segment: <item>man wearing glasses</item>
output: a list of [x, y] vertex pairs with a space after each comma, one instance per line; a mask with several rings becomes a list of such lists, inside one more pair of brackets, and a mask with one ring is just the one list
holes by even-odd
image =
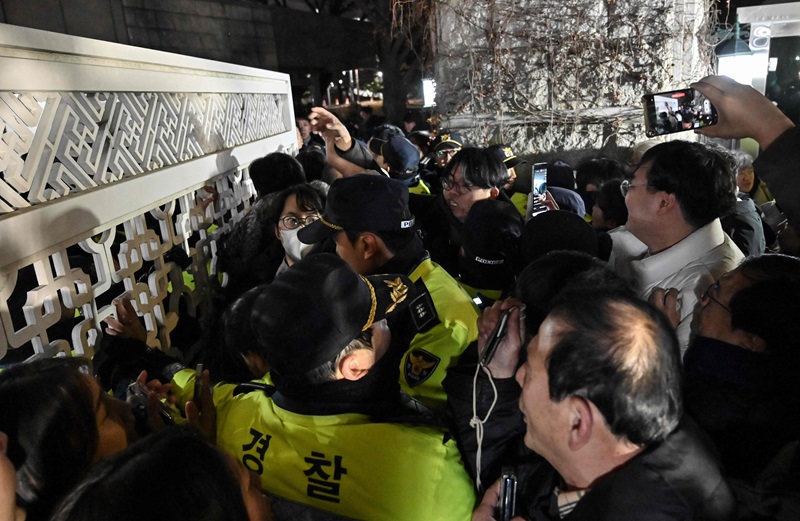
[[[700, 297], [710, 283], [735, 267], [744, 256], [723, 230], [719, 218], [729, 212], [735, 203], [735, 183], [729, 159], [723, 152], [697, 143], [682, 141], [672, 141], [655, 146], [646, 152], [632, 179], [623, 181], [620, 187], [629, 213], [627, 225], [612, 235], [614, 243], [609, 263], [616, 272], [632, 281], [640, 297], [663, 305], [668, 297], [679, 302], [680, 318], [676, 329], [683, 353], [689, 344], [693, 312]], [[675, 288], [668, 293], [661, 288]]]
[[502, 186], [508, 182], [510, 177], [507, 169], [493, 150], [483, 148], [465, 147], [459, 150], [445, 168], [444, 174], [441, 178], [442, 193], [435, 197], [410, 195], [409, 207], [417, 219], [417, 226], [420, 231], [425, 246], [434, 261], [442, 266], [453, 276], [458, 275], [458, 252], [461, 246], [461, 229], [469, 211], [475, 202], [487, 199], [496, 199], [512, 204], [506, 195], [500, 191]]

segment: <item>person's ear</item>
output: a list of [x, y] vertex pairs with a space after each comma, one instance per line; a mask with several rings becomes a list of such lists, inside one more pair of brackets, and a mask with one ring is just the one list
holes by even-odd
[[339, 360], [337, 368], [337, 372], [341, 374], [343, 379], [353, 381], [358, 380], [367, 375], [375, 363], [375, 357], [374, 352], [370, 349], [356, 349]]
[[498, 187], [492, 187], [490, 190], [490, 199], [494, 199], [497, 198], [500, 192]]
[[734, 330], [737, 334], [738, 340], [737, 344], [743, 348], [755, 352], [763, 352], [766, 348], [766, 343], [760, 336], [741, 330]]
[[364, 233], [360, 235], [359, 239], [362, 243], [362, 247], [363, 255], [365, 260], [369, 260], [375, 258], [380, 252], [380, 246], [378, 242], [378, 238], [374, 235], [370, 233]]
[[591, 440], [592, 430], [595, 418], [591, 407], [586, 399], [576, 396], [569, 397], [568, 410], [569, 430], [569, 436], [568, 445], [571, 450], [575, 451], [579, 450], [587, 444]]
[[677, 199], [675, 194], [662, 191], [658, 193], [659, 196], [658, 201], [659, 207], [657, 212], [661, 215], [676, 211], [680, 211]]
[[279, 228], [277, 225], [273, 227], [275, 231], [274, 232], [277, 239], [282, 242], [282, 240]]

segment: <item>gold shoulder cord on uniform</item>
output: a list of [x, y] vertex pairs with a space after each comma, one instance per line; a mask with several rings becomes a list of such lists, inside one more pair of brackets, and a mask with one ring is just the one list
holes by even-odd
[[366, 283], [370, 293], [371, 302], [371, 306], [368, 318], [366, 324], [363, 326], [362, 331], [366, 331], [373, 323], [375, 315], [377, 304], [377, 300], [374, 288], [367, 278], [360, 276], [362, 280]]
[[[397, 305], [401, 303], [406, 299], [408, 292], [408, 288], [399, 277], [394, 280], [384, 280], [384, 283], [391, 288], [390, 298], [392, 302], [386, 309], [384, 314], [389, 314], [395, 309]], [[363, 332], [372, 325], [374, 320], [377, 306], [377, 299], [374, 287], [367, 278], [360, 276], [362, 280], [366, 283], [369, 289], [371, 300], [371, 308], [367, 322], [362, 329]]]

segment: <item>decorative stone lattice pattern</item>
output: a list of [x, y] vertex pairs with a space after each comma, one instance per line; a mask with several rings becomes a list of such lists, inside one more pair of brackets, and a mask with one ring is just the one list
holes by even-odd
[[622, 147], [645, 138], [641, 120], [641, 95], [681, 87], [710, 73], [712, 46], [706, 39], [711, 33], [711, 1], [700, 0], [437, 0], [438, 30], [435, 59], [438, 109], [445, 115], [445, 125], [465, 130], [468, 138], [477, 143], [504, 141], [522, 153], [560, 149], [601, 147], [612, 139]]
[[284, 94], [136, 93], [74, 93], [70, 92], [28, 93], [2, 92], [0, 99], [0, 213], [5, 213], [131, 176], [173, 165], [204, 155], [288, 131], [282, 118], [289, 98]]
[[[184, 296], [191, 315], [208, 305], [208, 293], [215, 282], [210, 270], [218, 240], [248, 208], [254, 191], [245, 169], [222, 176], [214, 184], [219, 196], [216, 203], [204, 204], [202, 200], [210, 195], [204, 190], [189, 193], [123, 223], [118, 227], [110, 226], [97, 235], [78, 241], [82, 254], [67, 246], [17, 271], [0, 272], [0, 360], [12, 349], [31, 343], [24, 351], [29, 354], [31, 350], [51, 356], [59, 352], [68, 353], [72, 350], [91, 356], [99, 334], [99, 323], [114, 311], [111, 299], [123, 295], [133, 299], [135, 309], [144, 318], [148, 331], [147, 344], [167, 350], [170, 346], [169, 333], [177, 326], [179, 297]], [[187, 244], [191, 240], [195, 244], [189, 251], [194, 288], [185, 285], [182, 271], [172, 262], [165, 261], [165, 255], [174, 248]], [[70, 329], [67, 333], [60, 327], [60, 338], [52, 338], [49, 329], [68, 320]], [[211, 224], [221, 225], [209, 233]], [[76, 259], [80, 267], [71, 266]]]

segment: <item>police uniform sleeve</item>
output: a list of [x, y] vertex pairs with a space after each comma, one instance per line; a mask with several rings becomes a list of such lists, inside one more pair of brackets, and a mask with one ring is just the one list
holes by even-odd
[[[408, 350], [403, 358], [401, 369], [401, 387], [405, 393], [432, 409], [440, 411], [446, 409], [446, 396], [442, 385], [447, 369], [456, 363], [464, 350], [478, 335], [477, 324], [478, 314], [477, 309], [467, 294], [442, 268], [431, 263], [434, 267], [429, 273], [425, 282], [430, 299], [422, 302], [419, 290], [417, 300], [411, 304], [411, 311], [418, 332], [412, 339]], [[430, 326], [423, 321], [430, 316], [435, 317]], [[420, 319], [420, 311], [424, 313]]]

